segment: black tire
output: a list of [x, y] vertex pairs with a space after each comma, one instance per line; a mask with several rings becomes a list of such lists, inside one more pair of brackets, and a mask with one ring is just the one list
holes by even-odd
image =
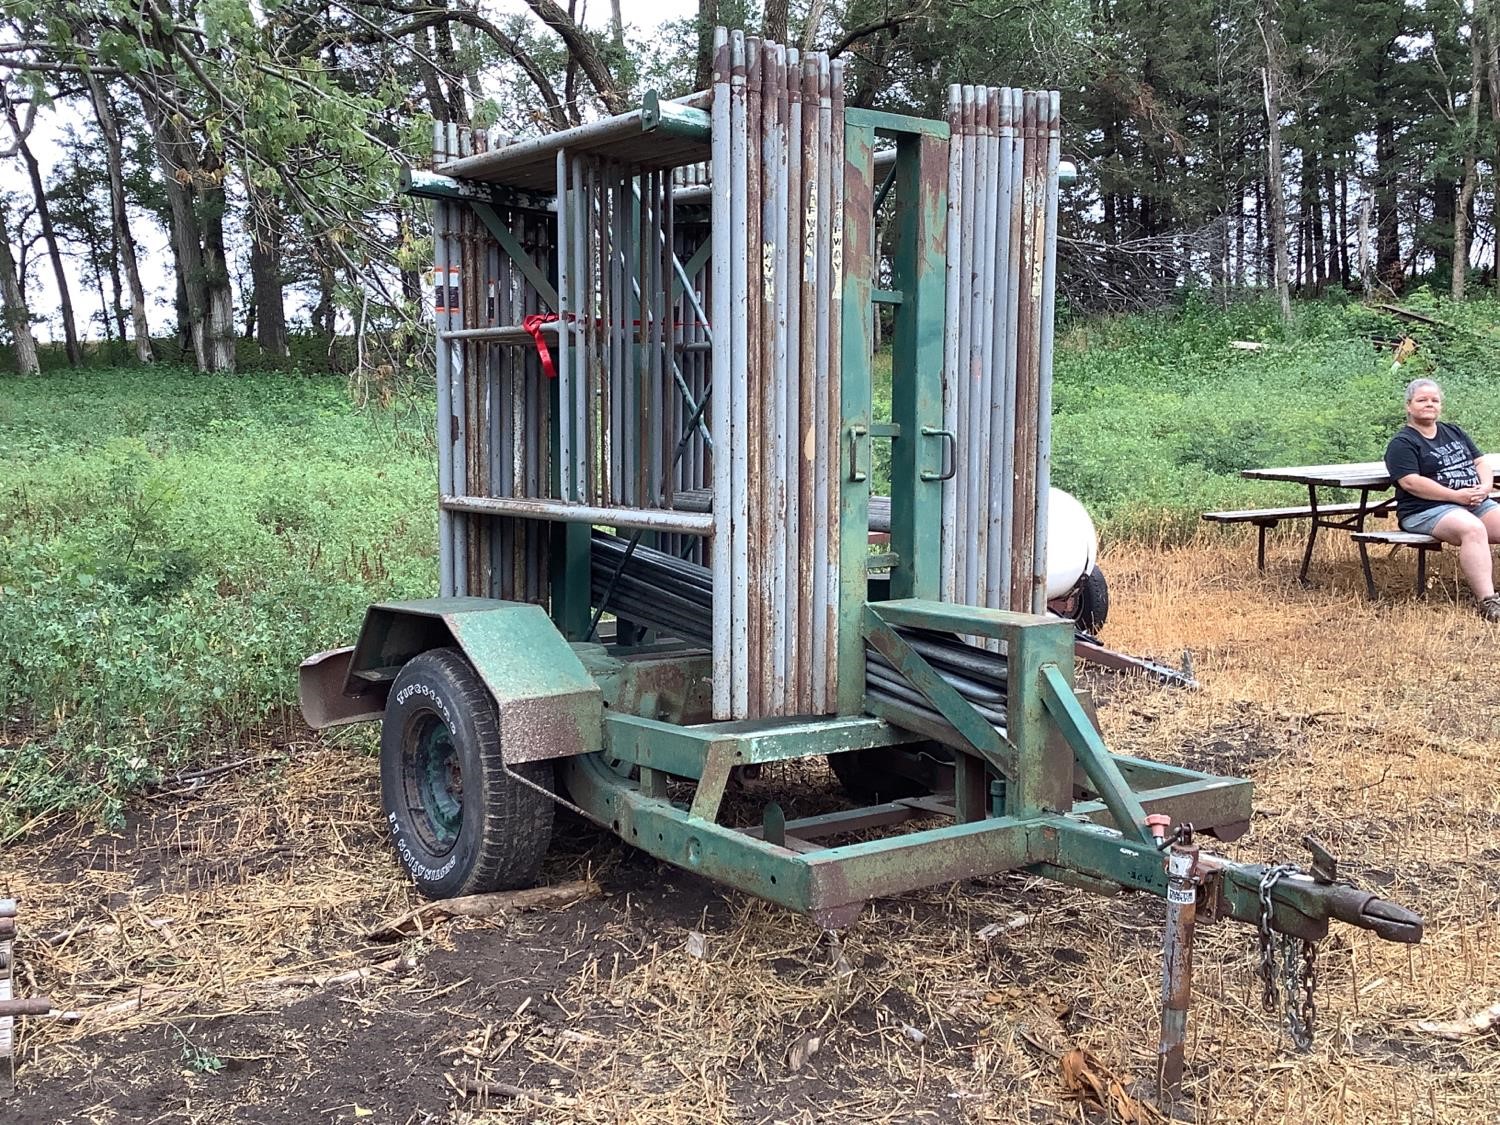
[[[428, 650], [405, 664], [392, 686], [381, 730], [381, 799], [398, 857], [422, 895], [435, 899], [534, 885], [550, 842], [554, 804], [546, 795], [508, 776], [502, 765], [496, 706], [487, 688], [458, 648]], [[513, 772], [550, 789], [555, 775], [552, 761], [515, 764]]]
[[1083, 580], [1077, 595], [1077, 612], [1075, 618], [1078, 627], [1088, 634], [1097, 635], [1106, 622], [1109, 610], [1109, 592], [1105, 575], [1101, 568], [1095, 566]]
[[[933, 750], [932, 744], [914, 744], [909, 747], [874, 747], [827, 755], [828, 764], [846, 794], [856, 800], [877, 803], [905, 798], [929, 795], [935, 789], [930, 778]], [[926, 756], [917, 751], [924, 747], [928, 748]], [[937, 757], [946, 752], [944, 748], [938, 748]]]

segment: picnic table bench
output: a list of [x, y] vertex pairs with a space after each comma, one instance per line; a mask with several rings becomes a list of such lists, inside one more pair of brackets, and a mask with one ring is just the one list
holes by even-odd
[[1386, 531], [1355, 531], [1351, 537], [1358, 546], [1368, 595], [1373, 601], [1377, 596], [1368, 554], [1368, 545], [1381, 543], [1397, 547], [1409, 547], [1415, 549], [1418, 555], [1416, 585], [1417, 597], [1426, 595], [1426, 561], [1428, 552], [1441, 550], [1443, 543], [1431, 535], [1397, 530]]
[[[1361, 504], [1353, 502], [1324, 505], [1316, 509], [1309, 506], [1292, 506], [1279, 508], [1205, 512], [1201, 519], [1210, 522], [1224, 524], [1247, 523], [1258, 527], [1257, 564], [1259, 570], [1265, 570], [1265, 547], [1267, 531], [1283, 521], [1312, 518], [1316, 516], [1351, 516], [1360, 512]], [[1390, 509], [1371, 509], [1366, 515], [1386, 515]]]

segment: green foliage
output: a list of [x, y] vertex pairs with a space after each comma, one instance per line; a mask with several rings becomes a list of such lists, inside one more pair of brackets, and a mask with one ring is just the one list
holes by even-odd
[[0, 711], [0, 790], [4, 795], [0, 834], [40, 813], [84, 804], [114, 811], [120, 796], [178, 763], [234, 741], [294, 702], [296, 664], [304, 655], [351, 641], [366, 604], [377, 598], [426, 595], [435, 587], [434, 474], [427, 437], [431, 412], [410, 418], [351, 408], [342, 381], [269, 375], [213, 381], [178, 370], [93, 370], [9, 382], [0, 404]]
[[[1222, 310], [1191, 303], [1182, 311], [1081, 321], [1060, 338], [1055, 359], [1053, 482], [1078, 496], [1106, 529], [1118, 534], [1181, 535], [1196, 526], [1200, 512], [1214, 508], [1267, 506], [1306, 499], [1293, 487], [1246, 481], [1237, 474], [1244, 467], [1379, 460], [1389, 437], [1403, 422], [1402, 389], [1409, 379], [1425, 374], [1442, 381], [1447, 397], [1445, 417], [1465, 427], [1482, 447], [1500, 449], [1500, 390], [1489, 376], [1500, 360], [1500, 301], [1472, 301], [1456, 307], [1423, 291], [1404, 303], [1454, 327], [1418, 331], [1387, 313], [1338, 300], [1298, 305], [1292, 327], [1282, 328], [1272, 302], [1244, 303]], [[1390, 345], [1413, 330], [1420, 351], [1397, 368]], [[1259, 352], [1232, 348], [1229, 341], [1261, 342]]]

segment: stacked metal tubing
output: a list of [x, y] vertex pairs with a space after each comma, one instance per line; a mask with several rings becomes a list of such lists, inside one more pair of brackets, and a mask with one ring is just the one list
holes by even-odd
[[[630, 547], [625, 539], [597, 530], [592, 535], [592, 589], [596, 604], [607, 594], [617, 615], [705, 647], [711, 646], [714, 591], [710, 569], [645, 546]], [[928, 661], [934, 669], [1003, 734], [1007, 693], [1006, 660], [1001, 656], [947, 634], [913, 630], [897, 630]], [[867, 648], [867, 695], [891, 708], [889, 713], [911, 729], [960, 746], [968, 744], [875, 648]]]
[[712, 576], [709, 568], [639, 544], [632, 551], [626, 540], [596, 529], [592, 536], [592, 594], [595, 604], [601, 604], [608, 593], [608, 604], [617, 616], [705, 647], [712, 646], [713, 597]]
[[[694, 283], [676, 258], [668, 173], [608, 158], [636, 153], [660, 159], [662, 141], [642, 132], [638, 114], [573, 131], [579, 144], [604, 144], [609, 155], [556, 153], [551, 166], [558, 202], [551, 211], [494, 204], [489, 224], [467, 204], [439, 200], [434, 208], [440, 480], [440, 572], [442, 592], [547, 602], [550, 532], [543, 521], [571, 519], [704, 534], [708, 520], [685, 525], [665, 509], [676, 483], [703, 484], [708, 468], [706, 423], [673, 470], [679, 429], [707, 388], [706, 358], [673, 359], [709, 349], [711, 336]], [[535, 142], [509, 142], [489, 150], [485, 136], [448, 125], [435, 129], [434, 160], [438, 170], [483, 180], [510, 175], [503, 163], [525, 156], [519, 175], [527, 188], [537, 187]], [[556, 362], [564, 405], [558, 425], [561, 489], [551, 476], [551, 380], [544, 376], [534, 335], [539, 332]], [[681, 155], [701, 154], [704, 145], [670, 141]], [[525, 328], [528, 316], [548, 321]]]
[[842, 419], [841, 365], [843, 196], [843, 76], [840, 64], [720, 29], [715, 40], [711, 168], [712, 324], [726, 326], [713, 351], [714, 513], [714, 713], [719, 718], [828, 713], [836, 709], [838, 669], [839, 503], [838, 441]]
[[950, 145], [944, 425], [955, 436], [961, 468], [944, 487], [942, 542], [944, 600], [1037, 613], [1045, 612], [1047, 507], [1051, 452], [1050, 420], [1059, 146], [1059, 98], [1056, 92], [953, 85], [949, 92]]
[[[948, 634], [900, 629], [899, 634], [1004, 737], [1006, 730], [1007, 679], [1005, 658]], [[969, 744], [932, 706], [875, 648], [866, 646], [866, 695], [869, 700], [882, 704], [882, 713], [903, 727], [964, 750]]]
[[[440, 572], [442, 592], [541, 602], [547, 600], [549, 535], [544, 523], [475, 511], [474, 498], [548, 496], [550, 397], [531, 335], [519, 327], [527, 316], [552, 313], [550, 305], [468, 206], [439, 201], [433, 214], [439, 417], [453, 419], [446, 432], [440, 431]], [[496, 207], [497, 215], [543, 278], [553, 254], [552, 224], [545, 213]], [[435, 137], [436, 162], [471, 156], [486, 145], [484, 135], [439, 124]]]
[[[614, 119], [568, 132], [567, 147], [553, 147], [553, 210], [496, 203], [488, 217], [455, 200], [436, 207], [442, 592], [547, 601], [551, 519], [651, 530], [655, 547], [711, 564], [716, 717], [732, 718], [831, 713], [837, 700], [844, 181], [842, 70], [824, 58], [722, 32], [716, 38], [715, 88], [695, 103], [711, 107], [708, 140], [663, 157], [636, 122]], [[976, 604], [1037, 608], [1044, 593], [1044, 542], [1056, 160], [1056, 95], [954, 89], [944, 415], [958, 436], [958, 475], [944, 490], [944, 596]], [[439, 168], [504, 186], [509, 164], [524, 168], [525, 190], [537, 189], [539, 140], [488, 149], [482, 137], [443, 126], [435, 143]], [[556, 314], [541, 329], [556, 361], [556, 385], [544, 377], [525, 317]], [[676, 196], [701, 193], [706, 146], [709, 209], [686, 205], [680, 223]], [[719, 498], [708, 515], [683, 500], [710, 487]], [[712, 409], [708, 426], [689, 425], [706, 396]]]

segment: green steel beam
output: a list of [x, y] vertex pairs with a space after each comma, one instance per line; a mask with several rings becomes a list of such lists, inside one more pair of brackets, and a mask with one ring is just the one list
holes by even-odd
[[902, 295], [895, 312], [892, 336], [892, 418], [905, 436], [893, 440], [891, 462], [891, 549], [901, 560], [890, 572], [892, 598], [939, 598], [941, 586], [942, 471], [923, 470], [924, 459], [943, 458], [943, 440], [934, 436], [943, 426], [942, 385], [946, 283], [948, 143], [944, 135], [903, 132], [897, 144], [895, 206], [891, 221], [895, 244], [891, 287]]
[[658, 132], [664, 135], [708, 143], [711, 138], [711, 118], [707, 112], [689, 107], [676, 102], [662, 100], [656, 90], [648, 90], [643, 99], [641, 115], [642, 132]]
[[507, 225], [502, 222], [490, 204], [486, 202], [471, 202], [471, 208], [479, 217], [492, 236], [554, 313], [559, 310], [559, 298], [553, 286], [537, 264], [533, 261]]
[[686, 263], [681, 266], [681, 273], [675, 271], [671, 283], [671, 304], [675, 305], [684, 290], [684, 277], [690, 282], [709, 260], [712, 250], [712, 240], [706, 238]]
[[987, 637], [1010, 643], [1019, 642], [1025, 636], [1041, 632], [1053, 632], [1067, 639], [1071, 647], [1072, 624], [1061, 619], [967, 605], [922, 599], [894, 599], [877, 603], [880, 618], [892, 626]]
[[1042, 625], [1023, 627], [1007, 645], [1007, 734], [1018, 755], [1019, 775], [1016, 784], [1006, 787], [1006, 812], [1015, 817], [1031, 817], [1051, 812], [1066, 813], [1071, 809], [1074, 756], [1065, 740], [1056, 738], [1058, 727], [1047, 714], [1042, 689], [1043, 670], [1051, 666], [1063, 675], [1071, 699], [1073, 623], [1032, 617]]
[[431, 170], [404, 168], [400, 172], [399, 192], [417, 198], [465, 203], [481, 202], [532, 211], [551, 212], [554, 202], [551, 196], [509, 187], [459, 180]]
[[873, 199], [872, 195], [874, 130], [851, 122], [846, 110], [845, 132], [843, 282], [841, 325], [841, 385], [839, 555], [839, 670], [837, 710], [843, 715], [856, 714], [863, 710], [865, 679], [865, 649], [862, 622], [868, 591], [868, 553], [869, 453], [872, 395], [873, 318], [870, 314], [875, 268]]
[[[1247, 825], [1252, 814], [1251, 782], [1245, 779], [1223, 778], [1206, 778], [1165, 786], [1135, 791], [1135, 797], [1145, 813], [1164, 813], [1172, 817], [1174, 823], [1191, 823], [1199, 830], [1206, 831], [1223, 826]], [[1074, 803], [1071, 815], [1124, 830], [1106, 804], [1101, 800]]]
[[909, 734], [877, 718], [865, 716], [778, 724], [713, 723], [687, 726], [613, 712], [605, 717], [606, 746], [611, 757], [688, 779], [700, 777], [707, 761], [716, 754], [725, 754], [730, 765], [746, 765], [839, 753], [859, 749], [896, 745], [910, 741]]
[[1039, 687], [1046, 708], [1067, 739], [1078, 762], [1084, 769], [1121, 832], [1154, 846], [1153, 836], [1145, 823], [1145, 811], [1072, 691], [1072, 685], [1055, 663], [1042, 666]]
[[895, 135], [898, 139], [903, 135], [917, 134], [946, 142], [951, 132], [947, 122], [870, 109], [850, 107], [845, 110], [846, 126], [883, 134]]
[[850, 923], [868, 899], [1056, 860], [1056, 834], [1046, 834], [1044, 824], [994, 818], [969, 824], [950, 824], [924, 831], [804, 853], [699, 818], [665, 800], [644, 795], [605, 765], [601, 755], [588, 755], [563, 762], [568, 793], [591, 816], [629, 842], [657, 858], [805, 914], [832, 928]]

